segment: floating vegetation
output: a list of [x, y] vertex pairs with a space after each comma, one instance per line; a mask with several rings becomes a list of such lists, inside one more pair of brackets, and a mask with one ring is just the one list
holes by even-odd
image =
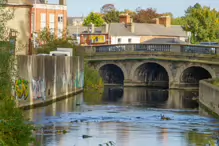
[[61, 127], [43, 127], [41, 128], [35, 128], [34, 130], [36, 135], [59, 135], [68, 133], [69, 132], [65, 129]]
[[161, 114], [161, 120], [173, 120], [169, 117], [165, 117], [165, 116]]
[[116, 146], [116, 143], [112, 141], [109, 141], [109, 142], [101, 144], [98, 145], [100, 146]]

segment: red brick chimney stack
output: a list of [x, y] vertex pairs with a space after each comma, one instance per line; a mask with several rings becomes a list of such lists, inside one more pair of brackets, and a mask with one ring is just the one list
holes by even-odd
[[120, 23], [123, 23], [128, 24], [132, 23], [132, 19], [130, 15], [126, 14], [121, 14], [120, 17]]
[[[171, 25], [171, 17], [169, 16], [161, 16], [159, 19], [159, 24], [164, 25], [166, 27], [170, 27]], [[156, 23], [157, 25], [157, 22]]]

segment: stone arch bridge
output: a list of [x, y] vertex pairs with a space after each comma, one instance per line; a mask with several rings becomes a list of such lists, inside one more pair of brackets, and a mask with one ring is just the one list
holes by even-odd
[[211, 78], [215, 78], [219, 76], [219, 58], [217, 52], [219, 53], [218, 46], [207, 46], [168, 44], [155, 44], [157, 45], [149, 44], [129, 44], [125, 45], [111, 45], [91, 47], [86, 47], [87, 58], [89, 65], [93, 67], [98, 70], [103, 79], [105, 84], [122, 84], [125, 86], [147, 86], [158, 87], [181, 88], [190, 88], [192, 87], [197, 88], [200, 80], [205, 79]]

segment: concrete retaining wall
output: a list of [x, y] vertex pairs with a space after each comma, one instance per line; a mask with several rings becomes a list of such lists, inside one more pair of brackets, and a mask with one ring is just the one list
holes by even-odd
[[212, 84], [213, 80], [214, 79], [210, 79], [208, 80], [204, 80], [200, 81], [199, 92], [199, 100], [202, 105], [213, 113], [217, 114], [218, 116], [219, 114], [219, 87], [215, 86]]
[[75, 57], [53, 56], [17, 56], [17, 60], [18, 78], [16, 81], [15, 95], [17, 100], [20, 107], [32, 106], [33, 105], [39, 104], [46, 102], [50, 102], [67, 95], [73, 94], [82, 90], [84, 85], [84, 61], [82, 57]]

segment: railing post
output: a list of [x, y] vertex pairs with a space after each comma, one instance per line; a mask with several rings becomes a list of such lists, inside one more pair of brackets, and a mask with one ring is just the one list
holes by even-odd
[[96, 47], [92, 46], [86, 46], [85, 49], [85, 55], [86, 53], [89, 57], [90, 56], [96, 53]]
[[219, 48], [215, 48], [216, 54], [217, 55], [219, 55]]

